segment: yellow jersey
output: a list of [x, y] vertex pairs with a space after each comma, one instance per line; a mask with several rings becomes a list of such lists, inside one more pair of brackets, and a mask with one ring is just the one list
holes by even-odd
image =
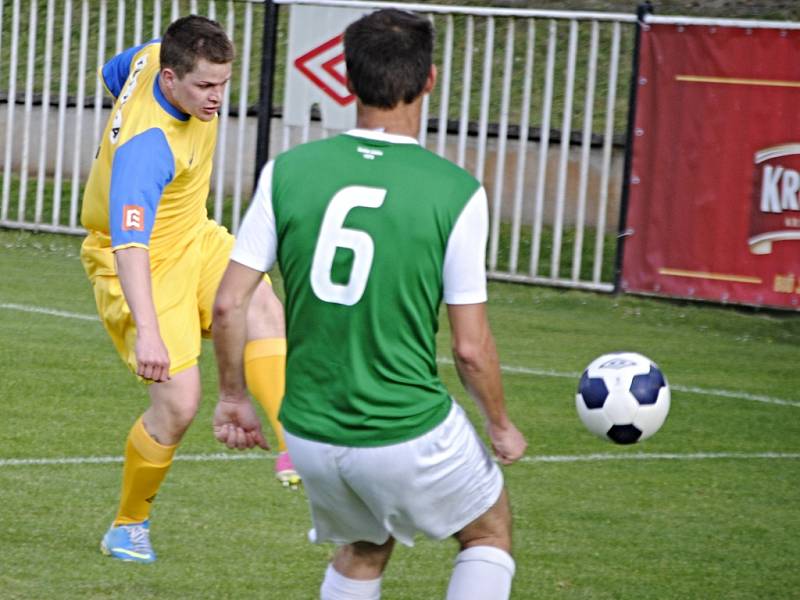
[[149, 249], [151, 266], [178, 256], [199, 233], [208, 220], [206, 207], [217, 131], [217, 118], [204, 122], [180, 111], [165, 98], [158, 84], [160, 44], [157, 40], [128, 50], [114, 57], [99, 70], [107, 90], [116, 98], [111, 115], [105, 129], [84, 192], [81, 223], [90, 232], [84, 244], [84, 263], [90, 276], [115, 274], [113, 250], [136, 246]]

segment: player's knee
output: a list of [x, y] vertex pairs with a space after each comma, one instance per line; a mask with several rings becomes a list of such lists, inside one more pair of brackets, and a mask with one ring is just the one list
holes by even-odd
[[488, 527], [470, 528], [466, 528], [460, 532], [456, 536], [459, 542], [461, 550], [481, 546], [487, 546], [497, 548], [511, 554], [512, 547], [511, 532], [511, 526], [510, 522], [501, 522], [497, 521]]
[[380, 545], [367, 542], [356, 542], [348, 545], [351, 551], [352, 555], [360, 561], [383, 570], [391, 554], [394, 547], [394, 539], [390, 538], [386, 543]]
[[394, 538], [389, 538], [386, 543], [379, 545], [367, 542], [356, 542], [344, 545], [339, 547], [332, 563], [338, 572], [346, 576], [358, 579], [369, 579], [380, 576], [383, 572], [394, 548]]
[[188, 428], [188, 427], [194, 419], [198, 411], [198, 402], [188, 402], [176, 408], [175, 413], [175, 422], [179, 427]]
[[198, 406], [197, 402], [184, 405], [167, 405], [161, 401], [150, 407], [143, 416], [145, 428], [149, 435], [158, 442], [165, 445], [177, 444], [181, 439], [196, 415]]
[[504, 490], [497, 502], [487, 511], [455, 535], [462, 550], [472, 547], [487, 546], [498, 548], [508, 553], [511, 553], [512, 541], [511, 537], [512, 525], [511, 512], [507, 494]]
[[163, 420], [162, 427], [168, 430], [171, 436], [180, 438], [190, 425], [194, 419], [198, 411], [199, 405], [199, 400], [193, 398], [191, 399], [185, 399], [179, 402], [170, 403], [165, 410], [159, 412]]

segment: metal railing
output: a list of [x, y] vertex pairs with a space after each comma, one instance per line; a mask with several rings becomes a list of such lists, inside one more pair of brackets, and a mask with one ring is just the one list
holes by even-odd
[[[226, 91], [226, 106], [230, 107], [220, 115], [219, 144], [212, 183], [213, 217], [238, 222], [243, 196], [249, 195], [249, 180], [245, 165], [253, 161], [245, 146], [256, 142], [244, 116], [258, 103], [257, 88], [251, 84], [251, 73], [258, 74], [251, 60], [255, 10], [264, 6], [260, 2], [154, 0], [130, 2], [123, 0], [28, 0], [25, 10], [19, 0], [0, 3], [0, 91], [6, 105], [0, 127], [0, 139], [4, 139], [2, 158], [2, 191], [0, 195], [0, 227], [79, 234], [84, 233], [78, 222], [81, 188], [86, 177], [110, 109], [110, 99], [105, 93], [96, 69], [121, 50], [159, 36], [168, 23], [184, 14], [199, 13], [221, 21], [239, 50], [232, 84]], [[222, 214], [227, 205], [229, 215]]]
[[[275, 0], [282, 24], [287, 20], [285, 5], [298, 4], [367, 8], [393, 6], [421, 12], [433, 20], [437, 33], [438, 89], [425, 101], [420, 143], [459, 164], [484, 181], [490, 200], [491, 223], [488, 264], [490, 278], [607, 291], [613, 289], [613, 255], [618, 215], [631, 43], [636, 15], [328, 0]], [[0, 197], [0, 226], [77, 234], [81, 184], [85, 179], [110, 106], [95, 70], [118, 51], [157, 35], [177, 16], [194, 12], [220, 20], [238, 47], [235, 73], [222, 110], [209, 206], [212, 216], [236, 230], [254, 179], [256, 147], [256, 106], [268, 103], [258, 95], [265, 2], [247, 1], [42, 0], [14, 1], [0, 3], [0, 90], [6, 89], [0, 133], [2, 153], [2, 190]], [[279, 126], [270, 147], [278, 150], [332, 133], [309, 107], [309, 123], [301, 128]], [[287, 65], [285, 36], [278, 26], [274, 102], [280, 106]]]
[[[486, 187], [490, 202], [491, 225], [487, 264], [492, 279], [609, 291], [613, 290], [613, 263], [622, 179], [623, 135], [626, 125], [630, 51], [636, 15], [590, 12], [556, 11], [337, 0], [275, 0], [275, 4], [369, 8], [392, 7], [421, 12], [431, 19], [437, 31], [437, 61], [440, 77], [438, 87], [424, 102], [420, 143], [472, 172]], [[322, 120], [315, 132], [312, 120], [300, 127], [282, 126], [281, 149], [334, 133]]]

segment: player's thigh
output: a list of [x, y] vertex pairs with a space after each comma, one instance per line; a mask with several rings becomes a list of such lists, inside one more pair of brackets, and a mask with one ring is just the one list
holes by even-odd
[[122, 360], [135, 372], [137, 365], [135, 352], [136, 330], [135, 323], [128, 305], [125, 299], [120, 282], [116, 276], [111, 275], [107, 276], [96, 276], [92, 281], [94, 296], [99, 316], [115, 347]]
[[[197, 297], [193, 292], [197, 287], [199, 265], [196, 249], [190, 248], [173, 260], [160, 262], [157, 257], [153, 257], [151, 273], [152, 296], [159, 324], [159, 331], [170, 358], [170, 375], [196, 364], [200, 351], [200, 325], [197, 307]], [[115, 275], [101, 275], [94, 278], [92, 282], [98, 313], [122, 360], [135, 372], [137, 367], [135, 349], [137, 333], [136, 324], [124, 295], [120, 281]]]
[[492, 508], [500, 497], [503, 487], [502, 474], [472, 426], [461, 407], [454, 403], [451, 411], [445, 421], [428, 433], [408, 442], [382, 447], [353, 449], [351, 454], [340, 462], [343, 475], [347, 482], [370, 508], [376, 519], [386, 525], [392, 536], [409, 545], [417, 531], [435, 539], [443, 539], [459, 531]]
[[152, 261], [151, 274], [153, 300], [158, 317], [160, 334], [169, 353], [170, 361], [170, 374], [173, 375], [196, 364], [201, 351], [201, 329], [196, 292], [201, 271], [200, 246], [198, 242], [193, 242], [181, 253], [167, 261], [158, 261], [157, 257]]
[[265, 281], [260, 282], [251, 299], [247, 313], [247, 330], [248, 340], [253, 340], [269, 338], [285, 338], [285, 323], [283, 306], [275, 294], [265, 274]]
[[[235, 240], [225, 227], [219, 225], [212, 221], [208, 221], [201, 235], [201, 269], [198, 284], [197, 294], [201, 328], [205, 336], [210, 332], [213, 318], [213, 306], [217, 290], [228, 264]], [[267, 337], [282, 337], [284, 328], [282, 306], [271, 288], [269, 276], [264, 274], [264, 282], [254, 294], [248, 313], [248, 330], [257, 329], [255, 335], [248, 335], [252, 340]]]
[[389, 536], [387, 531], [375, 518], [367, 506], [342, 478], [339, 471], [339, 462], [347, 448], [304, 439], [285, 432], [286, 443], [296, 469], [302, 478], [310, 506], [313, 526], [309, 536], [312, 542], [330, 542], [344, 544], [362, 541], [380, 545], [385, 543]]
[[209, 332], [211, 327], [213, 304], [218, 287], [227, 266], [234, 243], [234, 236], [228, 232], [226, 228], [217, 224], [213, 221], [208, 221], [201, 234], [200, 245], [200, 271], [197, 290], [197, 297], [201, 328], [203, 332]]

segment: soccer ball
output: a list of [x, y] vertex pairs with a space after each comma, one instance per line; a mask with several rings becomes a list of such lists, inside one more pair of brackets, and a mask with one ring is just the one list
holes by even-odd
[[604, 354], [591, 362], [581, 376], [576, 397], [576, 408], [581, 421], [593, 433], [605, 439], [621, 444], [631, 444], [648, 438], [657, 432], [666, 419], [670, 405], [670, 389], [666, 379], [658, 367], [648, 358], [640, 354], [629, 352]]

